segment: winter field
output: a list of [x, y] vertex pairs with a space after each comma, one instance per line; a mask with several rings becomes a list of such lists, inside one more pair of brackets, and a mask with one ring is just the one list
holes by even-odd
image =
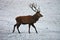
[[[60, 0], [0, 0], [0, 40], [60, 40]], [[21, 32], [20, 35], [17, 31], [17, 28], [13, 34], [12, 32], [13, 28], [15, 23], [16, 23], [15, 18], [16, 16], [20, 16], [33, 15], [36, 13], [30, 9], [32, 8], [29, 7], [30, 2], [31, 3], [33, 3], [33, 2], [38, 4], [40, 7], [41, 14], [44, 16], [38, 20], [35, 24], [36, 27], [38, 31], [38, 34], [36, 34], [34, 29], [31, 25], [31, 32], [29, 35], [28, 30], [28, 25], [21, 25], [21, 27], [19, 28]]]

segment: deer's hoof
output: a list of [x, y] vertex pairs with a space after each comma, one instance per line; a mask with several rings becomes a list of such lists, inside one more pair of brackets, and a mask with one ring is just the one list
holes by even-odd
[[37, 31], [36, 33], [38, 33]]
[[21, 33], [19, 32], [18, 32], [19, 34]]
[[13, 31], [12, 33], [14, 33]]
[[29, 33], [30, 35], [30, 32]]

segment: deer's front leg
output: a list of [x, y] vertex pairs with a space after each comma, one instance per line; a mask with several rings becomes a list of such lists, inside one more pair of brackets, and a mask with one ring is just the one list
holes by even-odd
[[32, 25], [35, 30], [37, 34], [38, 33], [36, 28], [33, 23]]
[[28, 32], [30, 33], [30, 25], [29, 23], [29, 28]]
[[22, 24], [18, 24], [17, 27], [18, 33], [20, 33], [19, 28], [19, 26]]

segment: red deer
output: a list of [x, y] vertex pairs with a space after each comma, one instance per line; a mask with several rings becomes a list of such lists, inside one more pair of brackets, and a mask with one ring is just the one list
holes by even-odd
[[19, 28], [20, 25], [23, 24], [29, 24], [29, 28], [28, 32], [30, 33], [30, 26], [31, 26], [35, 29], [36, 33], [38, 33], [34, 24], [35, 23], [37, 22], [40, 17], [44, 17], [43, 16], [40, 12], [40, 10], [37, 10], [40, 8], [36, 9], [38, 8], [34, 5], [34, 3], [29, 6], [34, 12], [36, 12], [32, 17], [31, 15], [25, 16], [20, 16], [16, 17], [16, 24], [14, 25], [13, 32], [14, 33], [16, 25], [17, 27], [18, 33], [20, 33]]

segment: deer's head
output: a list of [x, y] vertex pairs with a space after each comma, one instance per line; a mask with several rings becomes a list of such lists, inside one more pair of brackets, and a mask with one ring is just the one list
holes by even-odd
[[32, 10], [40, 17], [44, 17], [43, 16], [40, 12], [40, 8], [36, 6], [38, 5], [37, 4], [33, 3], [29, 5]]

